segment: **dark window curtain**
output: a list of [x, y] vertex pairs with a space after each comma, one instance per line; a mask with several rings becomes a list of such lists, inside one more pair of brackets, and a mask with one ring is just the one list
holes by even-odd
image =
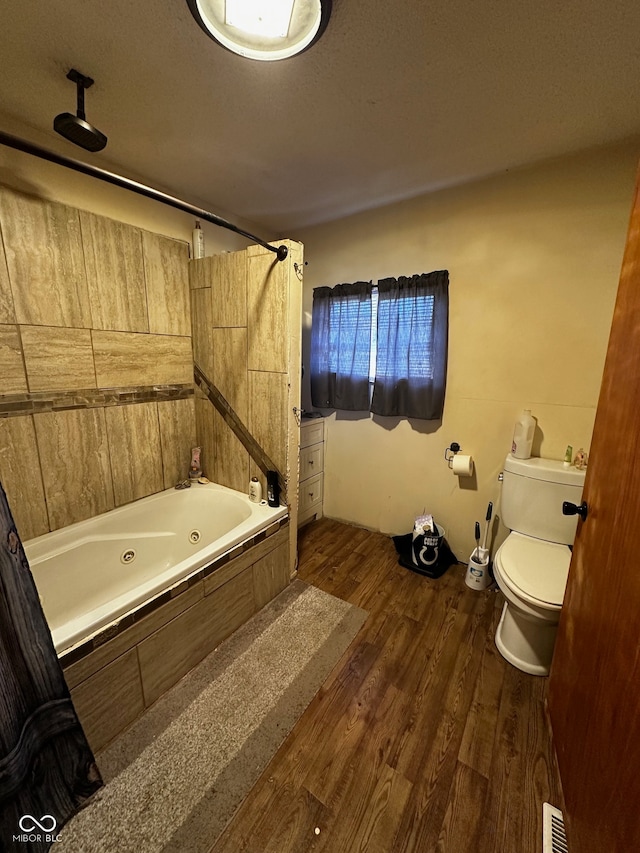
[[401, 416], [423, 419], [441, 419], [443, 410], [446, 380], [448, 333], [448, 271], [438, 271], [411, 277], [388, 278], [378, 282], [378, 306], [376, 370], [371, 411], [382, 416]]
[[[51, 843], [45, 836], [55, 836], [64, 824], [102, 784], [93, 756], [75, 712], [40, 604], [37, 591], [3, 491], [0, 484], [0, 851], [23, 850], [38, 853], [49, 850]], [[30, 840], [14, 842], [13, 837], [26, 833]], [[33, 823], [33, 817], [46, 828], [41, 832]]]
[[368, 282], [357, 282], [353, 284], [341, 284], [332, 288], [322, 287], [314, 289], [311, 340], [311, 393], [313, 405], [320, 408], [333, 408], [356, 411], [369, 410], [369, 370], [371, 327], [371, 300], [372, 284]]

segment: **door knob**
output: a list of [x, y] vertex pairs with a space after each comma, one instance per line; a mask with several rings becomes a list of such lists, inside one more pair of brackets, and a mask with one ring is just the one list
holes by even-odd
[[588, 505], [584, 500], [579, 506], [570, 502], [564, 501], [562, 507], [562, 513], [568, 516], [575, 515], [579, 515], [584, 522], [586, 520], [588, 512]]

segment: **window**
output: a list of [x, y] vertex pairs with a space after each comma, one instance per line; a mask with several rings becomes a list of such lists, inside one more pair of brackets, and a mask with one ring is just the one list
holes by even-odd
[[405, 278], [380, 280], [377, 287], [365, 282], [314, 289], [311, 343], [311, 390], [313, 406], [351, 410], [369, 410], [379, 415], [439, 419], [442, 415], [446, 377], [448, 332], [448, 274], [446, 270]]
[[346, 284], [315, 289], [312, 318], [311, 367], [312, 402], [316, 406], [352, 410], [369, 410], [369, 383], [371, 332], [371, 282], [358, 282], [354, 284]]

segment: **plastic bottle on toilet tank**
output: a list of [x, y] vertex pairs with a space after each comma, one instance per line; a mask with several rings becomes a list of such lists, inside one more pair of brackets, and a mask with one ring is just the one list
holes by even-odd
[[531, 410], [524, 410], [517, 420], [515, 425], [511, 451], [513, 456], [520, 459], [526, 459], [530, 458], [533, 439], [536, 423], [535, 419], [531, 416]]

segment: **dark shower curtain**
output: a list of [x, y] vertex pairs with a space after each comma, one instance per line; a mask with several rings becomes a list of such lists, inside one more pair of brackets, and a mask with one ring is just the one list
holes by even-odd
[[63, 824], [103, 784], [93, 756], [73, 707], [23, 548], [15, 527], [4, 491], [0, 484], [0, 851], [28, 851], [34, 853], [48, 850]]

